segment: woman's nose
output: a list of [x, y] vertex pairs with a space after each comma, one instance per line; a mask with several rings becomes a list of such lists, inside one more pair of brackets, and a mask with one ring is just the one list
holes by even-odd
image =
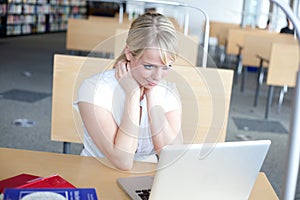
[[161, 73], [163, 73], [162, 70], [163, 69], [158, 68], [153, 72], [152, 77], [154, 80], [159, 81], [162, 79], [163, 74]]

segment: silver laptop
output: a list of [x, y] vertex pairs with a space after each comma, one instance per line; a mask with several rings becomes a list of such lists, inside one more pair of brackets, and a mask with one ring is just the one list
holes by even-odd
[[219, 199], [239, 200], [248, 199], [271, 143], [269, 140], [258, 140], [254, 141], [250, 141], [228, 142], [212, 144], [172, 145], [166, 147], [162, 149], [159, 160], [155, 177], [147, 176], [120, 178], [118, 180], [119, 186], [128, 194], [130, 198], [135, 200], [140, 199], [164, 200], [168, 199], [177, 200], [188, 199], [221, 200]]

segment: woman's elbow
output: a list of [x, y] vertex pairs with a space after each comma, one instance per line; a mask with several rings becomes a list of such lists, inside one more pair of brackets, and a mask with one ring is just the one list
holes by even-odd
[[108, 159], [113, 165], [114, 166], [118, 169], [122, 170], [127, 171], [131, 170], [133, 167], [134, 158], [134, 154], [121, 153], [120, 152], [116, 154], [108, 154], [106, 155]]
[[127, 160], [129, 161], [123, 161], [117, 160], [119, 161], [113, 162], [113, 163], [115, 167], [121, 170], [126, 171], [130, 171], [133, 167], [133, 160], [131, 161]]

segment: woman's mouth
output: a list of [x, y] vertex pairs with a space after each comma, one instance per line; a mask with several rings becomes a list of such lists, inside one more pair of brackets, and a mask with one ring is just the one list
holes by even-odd
[[155, 82], [149, 82], [149, 85], [152, 86], [156, 86], [158, 84]]

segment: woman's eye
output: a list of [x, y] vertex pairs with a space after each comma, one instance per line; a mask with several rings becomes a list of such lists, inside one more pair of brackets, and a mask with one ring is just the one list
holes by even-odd
[[163, 66], [163, 70], [167, 70], [171, 69], [172, 65], [165, 65], [167, 66]]
[[143, 66], [147, 69], [152, 69], [156, 66], [150, 65], [145, 65]]

